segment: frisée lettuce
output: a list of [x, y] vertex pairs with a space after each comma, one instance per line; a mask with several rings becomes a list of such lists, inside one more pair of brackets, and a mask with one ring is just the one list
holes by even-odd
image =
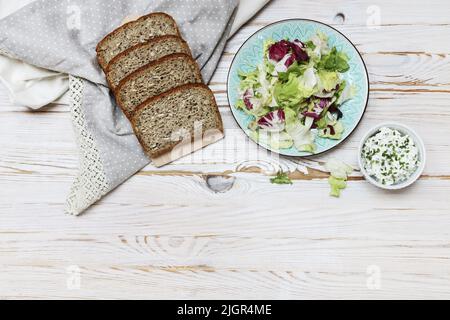
[[255, 118], [249, 126], [252, 139], [263, 142], [274, 149], [287, 148], [294, 146], [297, 150], [310, 153], [315, 153], [317, 147], [315, 141], [317, 137], [328, 139], [341, 140], [345, 129], [340, 119], [344, 116], [339, 107], [354, 96], [354, 87], [342, 77], [350, 68], [349, 59], [345, 53], [329, 46], [327, 36], [320, 32], [307, 41], [284, 39], [280, 41], [269, 39], [264, 44], [264, 56], [263, 61], [248, 72], [238, 72], [241, 81], [239, 90], [240, 98], [235, 106]]

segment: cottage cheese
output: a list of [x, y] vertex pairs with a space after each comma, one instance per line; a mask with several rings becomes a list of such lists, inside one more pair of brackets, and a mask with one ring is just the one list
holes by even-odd
[[366, 141], [362, 150], [362, 154], [364, 167], [368, 174], [384, 185], [389, 186], [405, 181], [412, 176], [419, 166], [419, 151], [411, 137], [391, 128], [383, 127], [373, 136]]

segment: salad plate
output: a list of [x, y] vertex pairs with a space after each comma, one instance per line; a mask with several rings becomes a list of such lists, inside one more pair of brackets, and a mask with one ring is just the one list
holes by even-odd
[[303, 157], [320, 154], [329, 151], [347, 139], [359, 124], [365, 112], [369, 96], [369, 80], [367, 70], [361, 55], [356, 48], [342, 33], [327, 25], [316, 21], [304, 19], [294, 19], [277, 22], [258, 31], [247, 40], [238, 51], [229, 70], [227, 92], [231, 111], [238, 124], [250, 139], [267, 149], [280, 155]]

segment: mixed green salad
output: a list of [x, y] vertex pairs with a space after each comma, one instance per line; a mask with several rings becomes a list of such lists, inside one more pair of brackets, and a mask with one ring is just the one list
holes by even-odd
[[282, 149], [294, 147], [300, 151], [314, 153], [316, 149], [315, 140], [317, 136], [324, 138], [340, 140], [344, 132], [344, 128], [340, 120], [343, 116], [340, 107], [353, 96], [354, 88], [342, 77], [349, 69], [349, 59], [346, 54], [328, 45], [328, 40], [325, 34], [319, 32], [305, 43], [297, 39], [293, 41], [287, 39], [279, 41], [267, 40], [264, 45], [264, 60], [250, 72], [239, 72], [240, 82], [240, 99], [235, 106], [255, 118], [249, 125], [252, 139], [267, 145], [274, 149]]

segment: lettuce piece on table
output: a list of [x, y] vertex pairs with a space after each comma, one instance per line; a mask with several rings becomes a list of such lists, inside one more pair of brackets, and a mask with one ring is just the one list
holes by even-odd
[[347, 181], [343, 179], [338, 178], [331, 176], [329, 178], [329, 182], [331, 189], [330, 194], [331, 196], [339, 198], [341, 194], [341, 191], [345, 189], [347, 186]]
[[272, 184], [287, 184], [292, 185], [293, 183], [291, 179], [289, 178], [288, 174], [283, 172], [284, 171], [279, 171], [276, 176], [270, 180]]
[[331, 188], [330, 195], [336, 197], [340, 197], [341, 191], [347, 187], [347, 181], [348, 177], [353, 171], [352, 167], [339, 160], [332, 158], [324, 166], [327, 172], [331, 174], [328, 181]]

